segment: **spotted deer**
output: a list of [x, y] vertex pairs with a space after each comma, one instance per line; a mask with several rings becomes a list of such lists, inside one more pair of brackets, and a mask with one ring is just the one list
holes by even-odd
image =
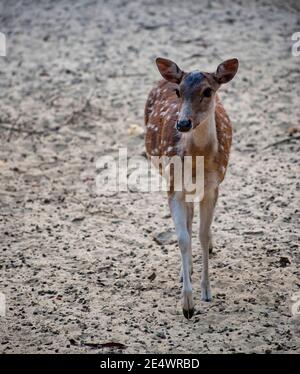
[[[198, 156], [204, 156], [204, 187], [203, 196], [200, 202], [200, 223], [199, 234], [202, 252], [201, 300], [210, 302], [212, 297], [209, 276], [209, 255], [213, 248], [211, 228], [214, 210], [218, 197], [219, 184], [224, 180], [227, 167], [232, 139], [232, 128], [230, 120], [223, 107], [217, 93], [221, 85], [232, 80], [238, 69], [238, 59], [227, 60], [220, 64], [214, 73], [201, 72], [197, 70], [187, 73], [180, 69], [175, 62], [162, 58], [156, 58], [156, 64], [160, 73], [164, 79], [159, 81], [151, 91], [146, 102], [144, 115], [146, 130], [145, 143], [147, 156], [178, 156], [182, 159], [186, 156], [191, 156], [193, 160]], [[193, 316], [194, 306], [191, 277], [192, 271], [192, 249], [191, 244], [193, 215], [195, 202], [186, 201], [186, 190], [176, 191], [174, 187], [174, 179], [171, 178], [168, 193], [168, 201], [171, 214], [175, 227], [182, 259], [181, 278], [183, 282], [182, 293], [182, 307], [184, 316], [189, 319]], [[192, 167], [195, 174], [194, 161]]]

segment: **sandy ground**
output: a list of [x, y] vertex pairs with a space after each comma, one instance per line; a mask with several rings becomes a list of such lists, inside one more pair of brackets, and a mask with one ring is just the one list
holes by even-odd
[[[0, 291], [6, 295], [6, 317], [0, 317], [0, 351], [7, 353], [92, 353], [111, 352], [140, 353], [299, 352], [300, 320], [290, 311], [299, 291], [299, 140], [289, 138], [288, 128], [299, 125], [300, 58], [291, 55], [291, 35], [300, 29], [300, 7], [298, 1], [224, 1], [220, 2], [170, 1], [1, 1], [0, 19], [1, 31], [7, 34], [7, 58], [0, 57], [0, 134], [1, 268]], [[221, 97], [233, 123], [234, 139], [229, 170], [222, 186], [214, 224], [216, 247], [210, 262], [213, 302], [200, 302], [201, 251], [197, 233], [197, 218], [194, 227], [194, 284], [196, 315], [189, 322], [181, 315], [179, 274], [180, 254], [172, 235], [163, 246], [153, 238], [174, 228], [162, 193], [123, 192], [107, 197], [96, 190], [96, 163], [102, 155], [115, 155], [120, 147], [128, 147], [128, 156], [143, 155], [143, 135], [127, 131], [134, 125], [143, 126], [143, 107], [151, 85], [160, 77], [153, 63], [156, 56], [172, 57], [183, 69], [213, 70], [224, 58], [239, 57], [240, 70], [236, 78], [222, 89]], [[97, 345], [109, 342], [124, 343], [123, 349], [103, 348]], [[287, 142], [264, 148], [287, 137]]]

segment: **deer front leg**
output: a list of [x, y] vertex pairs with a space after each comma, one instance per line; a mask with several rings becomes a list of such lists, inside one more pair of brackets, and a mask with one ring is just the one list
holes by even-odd
[[205, 191], [204, 197], [200, 204], [200, 230], [199, 235], [203, 253], [202, 260], [203, 265], [201, 283], [201, 300], [206, 301], [211, 301], [212, 298], [209, 277], [209, 254], [212, 240], [211, 229], [211, 225], [213, 218], [214, 208], [217, 200], [218, 194], [218, 188], [213, 188]]
[[188, 207], [183, 193], [178, 192], [169, 196], [169, 203], [171, 214], [173, 219], [178, 240], [179, 247], [181, 252], [183, 285], [182, 290], [182, 303], [183, 313], [186, 318], [189, 319], [193, 316], [194, 310], [193, 296], [192, 294], [191, 273], [190, 275], [192, 261], [191, 256], [191, 238], [189, 233], [188, 220]]
[[[209, 236], [209, 253], [210, 255], [213, 251], [214, 241], [212, 235], [211, 229], [210, 227]], [[213, 210], [215, 208], [218, 198], [218, 192], [219, 194], [218, 186], [215, 190], [214, 199], [214, 206]]]
[[[194, 203], [192, 202], [186, 202], [187, 210], [187, 226], [190, 238], [190, 242], [192, 239], [192, 226], [194, 214]], [[190, 253], [189, 255], [190, 261], [189, 265], [190, 277], [193, 273], [193, 269], [192, 254], [192, 245], [190, 245], [190, 250], [189, 248]], [[183, 280], [183, 269], [181, 266], [180, 278], [180, 282], [184, 281]]]

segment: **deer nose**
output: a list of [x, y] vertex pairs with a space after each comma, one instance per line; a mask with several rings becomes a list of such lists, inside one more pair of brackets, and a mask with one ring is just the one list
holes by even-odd
[[192, 124], [191, 120], [179, 120], [181, 121], [177, 121], [176, 126], [177, 130], [181, 132], [187, 132], [192, 128]]

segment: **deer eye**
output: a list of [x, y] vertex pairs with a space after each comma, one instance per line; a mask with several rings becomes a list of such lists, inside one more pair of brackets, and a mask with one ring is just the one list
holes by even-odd
[[178, 89], [175, 89], [175, 92], [178, 98], [180, 97], [180, 94]]
[[208, 88], [206, 88], [203, 92], [203, 96], [206, 97], [211, 97], [212, 93], [212, 89]]

